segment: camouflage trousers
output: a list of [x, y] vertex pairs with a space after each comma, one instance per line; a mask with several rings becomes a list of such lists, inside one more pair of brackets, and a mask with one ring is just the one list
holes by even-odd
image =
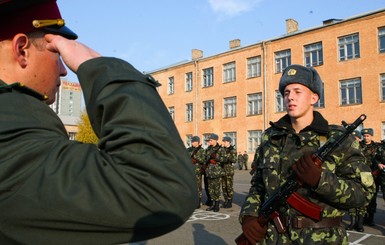
[[220, 177], [216, 178], [208, 178], [209, 194], [211, 198], [212, 201], [219, 201], [220, 199]]
[[367, 212], [367, 207], [363, 207], [359, 208], [355, 208], [349, 209], [348, 213], [349, 213], [350, 216], [365, 216], [365, 215]]
[[224, 200], [228, 200], [233, 199], [234, 194], [233, 183], [233, 178], [234, 176], [225, 175], [221, 177], [221, 181], [222, 191], [224, 199]]
[[346, 231], [343, 225], [338, 227], [326, 228], [314, 229], [316, 228], [290, 229], [285, 233], [279, 234], [276, 229], [274, 225], [270, 224], [268, 228], [267, 233], [264, 240], [258, 244], [265, 245], [271, 245], [275, 244], [280, 245], [294, 244], [303, 245], [348, 245], [348, 239]]
[[196, 164], [195, 173], [196, 178], [197, 182], [197, 187], [199, 200], [200, 199], [202, 198], [202, 178], [203, 172], [202, 174], [201, 169], [202, 167], [198, 164]]

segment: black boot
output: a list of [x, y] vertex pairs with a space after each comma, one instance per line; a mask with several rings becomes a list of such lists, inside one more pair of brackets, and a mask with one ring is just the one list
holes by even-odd
[[212, 200], [208, 199], [207, 200], [205, 203], [206, 206], [212, 206], [213, 204]]
[[374, 213], [370, 213], [369, 212], [368, 217], [366, 221], [367, 225], [370, 226], [375, 226], [374, 219]]
[[198, 204], [196, 208], [197, 209], [199, 209], [201, 206], [201, 198], [199, 198]]
[[219, 201], [215, 201], [213, 206], [213, 210], [211, 211], [215, 212], [218, 212], [220, 210], [219, 207]]
[[346, 228], [346, 230], [353, 230], [356, 226], [355, 220], [355, 216], [350, 215], [350, 223]]
[[226, 208], [228, 204], [228, 200], [225, 200], [223, 204], [224, 205], [221, 205], [222, 208]]
[[[211, 201], [212, 205], [211, 205], [205, 210], [208, 211], [212, 211], [214, 209], [215, 203], [216, 202]], [[207, 202], [206, 201], [206, 203], [207, 203]]]
[[363, 223], [363, 217], [362, 215], [358, 215], [357, 218], [357, 220], [355, 226], [355, 230], [359, 232], [364, 232]]
[[232, 206], [232, 199], [228, 199], [227, 202], [227, 204], [225, 208], [231, 208]]

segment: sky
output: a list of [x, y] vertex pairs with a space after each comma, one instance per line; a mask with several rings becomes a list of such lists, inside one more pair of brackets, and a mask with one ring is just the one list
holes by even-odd
[[[130, 63], [140, 71], [148, 72], [184, 61], [191, 60], [191, 49], [202, 49], [204, 57], [215, 55], [229, 50], [229, 40], [241, 39], [241, 46], [246, 46], [286, 34], [286, 19], [292, 18], [298, 22], [300, 30], [321, 26], [324, 20], [331, 19], [343, 19], [364, 13], [385, 8], [385, 0], [294, 0], [290, 1], [278, 0], [111, 0], [107, 1], [93, 0], [57, 0], [62, 16], [67, 26], [79, 36], [78, 41], [87, 45], [100, 53], [104, 56], [120, 58]], [[73, 82], [78, 82], [76, 75], [70, 71], [65, 78]]]

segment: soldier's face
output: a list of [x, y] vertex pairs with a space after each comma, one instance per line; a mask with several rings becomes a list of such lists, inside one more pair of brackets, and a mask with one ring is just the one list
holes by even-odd
[[193, 147], [197, 147], [199, 144], [200, 143], [196, 141], [191, 143]]
[[284, 98], [286, 105], [288, 115], [293, 118], [297, 119], [308, 115], [313, 113], [313, 106], [318, 100], [318, 95], [314, 93], [307, 87], [301, 84], [297, 84], [293, 83], [295, 84], [290, 84], [286, 86], [284, 94]]
[[215, 146], [217, 142], [217, 141], [213, 139], [210, 139], [208, 143], [210, 144], [208, 145]]
[[364, 142], [366, 143], [370, 143], [372, 138], [373, 137], [369, 134], [364, 134], [363, 137]]

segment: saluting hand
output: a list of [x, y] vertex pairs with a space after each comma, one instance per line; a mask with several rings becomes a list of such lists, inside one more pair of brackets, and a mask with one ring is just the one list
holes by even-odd
[[45, 34], [45, 39], [48, 43], [46, 47], [48, 50], [60, 54], [62, 58], [64, 63], [67, 65], [69, 69], [76, 73], [80, 65], [84, 62], [93, 58], [100, 57], [101, 55], [92, 49], [83, 44], [73, 40], [70, 40], [59, 35]]

